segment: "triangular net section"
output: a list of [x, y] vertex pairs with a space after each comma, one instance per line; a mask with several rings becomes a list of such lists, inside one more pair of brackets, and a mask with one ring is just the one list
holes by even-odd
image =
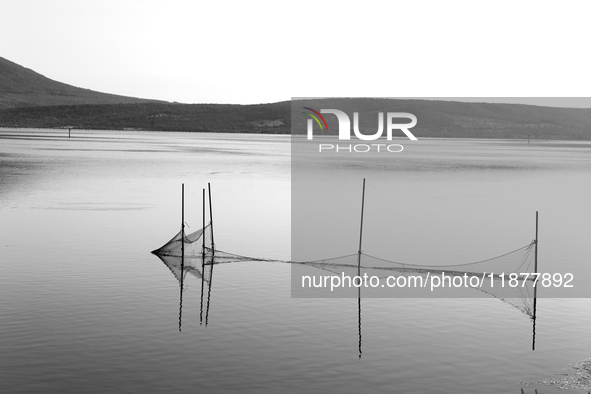
[[[156, 250], [152, 251], [152, 253], [159, 256], [183, 257], [200, 257], [205, 253], [206, 255], [211, 252], [211, 228], [209, 224], [203, 228], [188, 234], [183, 230], [179, 231], [172, 239]], [[183, 232], [185, 233], [183, 238]]]
[[[398, 277], [403, 276], [407, 277], [414, 276], [418, 283], [428, 283], [434, 276], [451, 278], [444, 283], [450, 288], [454, 276], [465, 278], [463, 283], [468, 283], [468, 290], [474, 289], [488, 294], [512, 305], [530, 317], [534, 317], [533, 305], [535, 276], [531, 275], [534, 271], [535, 252], [536, 240], [531, 243], [508, 253], [488, 259], [469, 263], [452, 265], [422, 264], [408, 264], [396, 261], [379, 258], [362, 252], [340, 257], [304, 262], [291, 262], [306, 265], [330, 272], [336, 275], [345, 275], [353, 278], [359, 274], [378, 277], [383, 279], [391, 276]], [[472, 282], [468, 279], [475, 276]]]
[[183, 235], [184, 230], [179, 231], [172, 239], [159, 248], [152, 251], [169, 269], [180, 283], [185, 278], [188, 273], [206, 282], [209, 282], [211, 268], [213, 264], [212, 251], [212, 247], [211, 225], [207, 224], [205, 227], [193, 232]]

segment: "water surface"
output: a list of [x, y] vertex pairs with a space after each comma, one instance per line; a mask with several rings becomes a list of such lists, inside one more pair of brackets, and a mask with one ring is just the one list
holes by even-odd
[[[532, 325], [529, 317], [497, 299], [362, 299], [362, 358], [359, 354], [357, 299], [291, 299], [289, 264], [254, 262], [216, 265], [212, 285], [208, 326], [199, 323], [201, 281], [190, 274], [184, 282], [182, 328], [179, 333], [179, 283], [167, 267], [149, 252], [169, 240], [180, 228], [180, 184], [186, 186], [186, 220], [191, 230], [201, 227], [201, 190], [211, 181], [217, 247], [236, 253], [285, 260], [291, 257], [291, 202], [290, 137], [270, 136], [168, 133], [77, 132], [70, 140], [52, 130], [0, 131], [0, 391], [17, 393], [46, 392], [277, 392], [519, 393], [522, 386], [526, 392], [555, 393], [558, 389], [522, 384], [563, 373], [568, 364], [589, 357], [591, 341], [587, 334], [591, 304], [587, 299], [539, 299], [535, 352], [531, 351]], [[533, 238], [533, 211], [541, 211], [541, 264], [551, 269], [589, 263], [588, 234], [591, 164], [589, 143], [546, 142], [527, 147], [516, 141], [426, 140], [405, 150], [403, 159], [386, 165], [371, 161], [340, 186], [350, 199], [352, 213], [340, 211], [339, 220], [314, 220], [314, 208], [310, 212], [310, 240], [321, 245], [310, 249], [331, 256], [356, 252], [360, 177], [368, 177], [366, 252], [411, 262], [437, 259], [443, 263], [477, 260], [514, 249]], [[351, 242], [328, 237], [331, 226], [351, 227]], [[323, 172], [311, 174], [310, 183], [318, 185], [332, 170], [330, 166]]]

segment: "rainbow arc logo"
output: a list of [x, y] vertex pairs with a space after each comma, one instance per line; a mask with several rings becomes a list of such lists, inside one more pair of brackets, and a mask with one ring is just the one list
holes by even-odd
[[317, 122], [321, 129], [322, 131], [323, 129], [323, 128], [322, 124], [318, 118], [319, 117], [322, 121], [328, 132], [328, 127], [326, 122], [323, 116], [317, 111], [311, 108], [307, 107], [302, 107], [305, 109], [310, 111], [314, 113], [314, 114], [307, 112], [301, 112], [310, 116]]

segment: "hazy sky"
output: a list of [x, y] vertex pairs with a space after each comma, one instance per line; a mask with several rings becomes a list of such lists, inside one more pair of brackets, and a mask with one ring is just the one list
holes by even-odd
[[[202, 102], [255, 103], [287, 100], [291, 97], [353, 96], [400, 97], [469, 97], [590, 96], [591, 88], [587, 2], [498, 1], [493, 2], [459, 1], [296, 1], [94, 0], [0, 0], [0, 56], [32, 69], [50, 78], [77, 86], [110, 93], [191, 103]], [[571, 104], [591, 108], [591, 99]]]

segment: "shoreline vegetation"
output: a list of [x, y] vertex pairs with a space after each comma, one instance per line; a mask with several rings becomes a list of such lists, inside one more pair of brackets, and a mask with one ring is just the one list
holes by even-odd
[[139, 104], [114, 104], [50, 106], [15, 108], [0, 110], [0, 127], [25, 128], [114, 130], [129, 131], [168, 131], [191, 132], [261, 133], [268, 134], [290, 134], [290, 108], [289, 103], [264, 104], [251, 106], [216, 104], [205, 105], [197, 104], [180, 104], [143, 103]]
[[[43, 106], [9, 108], [0, 110], [0, 128], [69, 129], [125, 131], [198, 132], [261, 134], [291, 135], [292, 128], [306, 132], [306, 117], [297, 116], [299, 107], [294, 106], [294, 116], [292, 125], [292, 101], [252, 105], [210, 104], [146, 103], [124, 104], [98, 104]], [[474, 138], [497, 139], [566, 140], [591, 140], [591, 109], [545, 107], [517, 104], [468, 103], [448, 101], [423, 100], [375, 99], [384, 101], [383, 109], [394, 108], [398, 111], [414, 113], [419, 122], [412, 132], [419, 138]], [[356, 99], [315, 99], [311, 103], [318, 108], [338, 108], [348, 112], [364, 112], [363, 101]], [[361, 120], [361, 126], [373, 131], [376, 127], [376, 119]], [[331, 127], [332, 132], [336, 131], [338, 127]]]

